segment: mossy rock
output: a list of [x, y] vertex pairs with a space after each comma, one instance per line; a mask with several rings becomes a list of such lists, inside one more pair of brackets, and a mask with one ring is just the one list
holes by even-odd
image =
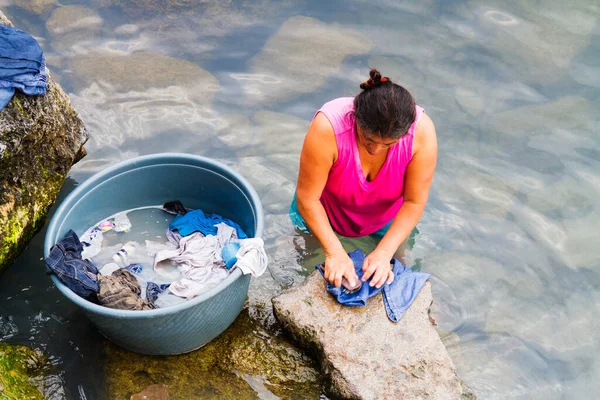
[[49, 372], [52, 366], [44, 356], [36, 351], [24, 346], [18, 345], [12, 345], [5, 342], [0, 342], [0, 400], [30, 400], [44, 399], [43, 394], [30, 381], [43, 376]]
[[[83, 123], [71, 105], [68, 97], [49, 75], [46, 95], [40, 96], [29, 96], [17, 92], [5, 108], [0, 111], [0, 272], [12, 262], [29, 240], [43, 225], [47, 212], [54, 202], [62, 184], [71, 166], [85, 155], [84, 144], [89, 136]], [[11, 24], [0, 11], [0, 24]]]
[[245, 309], [231, 327], [210, 343], [197, 351], [177, 356], [150, 356], [133, 353], [118, 347], [107, 341], [105, 352], [107, 356], [106, 374], [110, 399], [125, 400], [152, 384], [162, 384], [167, 385], [170, 399], [219, 399], [224, 398], [247, 399], [259, 399], [258, 392], [271, 393], [282, 399], [319, 399], [322, 385], [320, 376], [311, 360], [281, 337], [274, 337], [248, 315]]

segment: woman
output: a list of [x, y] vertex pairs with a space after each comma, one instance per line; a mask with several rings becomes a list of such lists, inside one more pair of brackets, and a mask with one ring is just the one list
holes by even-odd
[[405, 241], [421, 217], [426, 204], [437, 160], [437, 143], [434, 125], [408, 91], [372, 68], [369, 80], [359, 85], [362, 90], [355, 98], [339, 98], [326, 103], [316, 114], [310, 126], [302, 148], [296, 195], [289, 214], [297, 227], [315, 235], [326, 255], [324, 277], [338, 288], [345, 277], [352, 287], [359, 283], [353, 264], [335, 233], [348, 237], [358, 237], [372, 234], [382, 237], [375, 250], [367, 256], [363, 265], [363, 282], [371, 278], [370, 285], [379, 287], [394, 280], [390, 262], [399, 246]]

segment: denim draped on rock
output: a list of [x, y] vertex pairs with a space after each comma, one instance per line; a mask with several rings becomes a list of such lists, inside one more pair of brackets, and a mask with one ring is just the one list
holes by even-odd
[[28, 95], [41, 95], [46, 93], [47, 79], [47, 73], [45, 59], [41, 48], [36, 40], [30, 35], [18, 29], [0, 24], [0, 111], [10, 102], [16, 89]]

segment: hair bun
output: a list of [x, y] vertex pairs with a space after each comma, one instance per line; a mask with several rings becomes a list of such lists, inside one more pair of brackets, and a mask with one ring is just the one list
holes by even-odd
[[361, 83], [360, 88], [366, 90], [385, 84], [392, 83], [392, 81], [387, 77], [382, 77], [380, 72], [376, 69], [370, 69], [370, 78], [365, 82]]

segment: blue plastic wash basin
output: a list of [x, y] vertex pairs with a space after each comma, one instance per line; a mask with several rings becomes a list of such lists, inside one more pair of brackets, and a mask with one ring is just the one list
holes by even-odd
[[[256, 192], [246, 179], [225, 165], [207, 158], [188, 154], [162, 153], [130, 159], [93, 175], [65, 198], [51, 220], [45, 237], [44, 252], [47, 257], [51, 247], [72, 228], [80, 236], [88, 228], [99, 221], [120, 211], [146, 206], [161, 205], [168, 201], [180, 200], [186, 207], [219, 214], [240, 224], [249, 237], [262, 237], [264, 225], [264, 217], [261, 202]], [[185, 353], [201, 347], [216, 337], [231, 325], [243, 308], [250, 282], [250, 275], [243, 275], [239, 269], [234, 269], [226, 279], [208, 292], [193, 299], [174, 306], [155, 310], [135, 311], [111, 309], [88, 301], [75, 294], [54, 275], [50, 276], [61, 293], [81, 308], [103, 335], [118, 345], [134, 352], [155, 355], [169, 355]]]

